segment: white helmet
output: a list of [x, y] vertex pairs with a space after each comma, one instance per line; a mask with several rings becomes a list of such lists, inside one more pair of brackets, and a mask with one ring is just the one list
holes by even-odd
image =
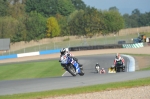
[[116, 55], [117, 60], [120, 56], [120, 54], [118, 52]]
[[65, 48], [67, 53], [69, 53], [69, 49], [67, 48]]
[[66, 48], [62, 48], [60, 51], [61, 55], [64, 55], [66, 52]]
[[114, 68], [116, 66], [112, 65], [111, 68]]
[[100, 64], [98, 63], [96, 63], [96, 66]]
[[104, 70], [104, 68], [101, 69]]

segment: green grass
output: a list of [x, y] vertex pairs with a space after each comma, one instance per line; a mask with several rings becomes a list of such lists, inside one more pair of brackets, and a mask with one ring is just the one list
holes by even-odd
[[51, 60], [51, 61], [35, 62], [23, 63], [13, 64], [1, 65], [0, 68], [0, 80], [10, 80], [21, 79], [36, 78], [40, 78], [51, 77], [60, 76], [65, 72], [60, 65], [61, 64], [57, 61], [59, 60]]
[[150, 70], [150, 64], [148, 67], [140, 69], [140, 71], [143, 70]]
[[150, 85], [150, 76], [149, 78], [145, 78], [134, 80], [127, 81], [123, 82], [117, 82], [113, 83], [101, 84], [89, 86], [79, 87], [66, 89], [54, 90], [50, 91], [38, 92], [28, 93], [22, 94], [18, 94], [10, 95], [0, 96], [0, 99], [39, 99], [49, 97], [62, 96], [67, 95], [80, 94], [85, 93], [98, 92], [108, 90], [120, 89], [125, 88], [130, 88], [140, 86], [145, 86]]
[[122, 53], [124, 54], [134, 56], [142, 56], [140, 57], [145, 56], [150, 56], [150, 54], [136, 54], [126, 53]]

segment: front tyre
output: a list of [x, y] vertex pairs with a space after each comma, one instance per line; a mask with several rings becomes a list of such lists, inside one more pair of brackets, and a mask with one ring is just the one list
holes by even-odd
[[77, 75], [76, 70], [72, 64], [69, 64], [67, 67], [68, 72], [73, 76], [76, 76]]

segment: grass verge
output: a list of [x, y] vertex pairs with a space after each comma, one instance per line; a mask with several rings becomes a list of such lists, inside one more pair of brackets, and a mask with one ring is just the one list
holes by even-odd
[[[136, 56], [148, 59], [150, 58], [150, 54], [132, 54], [126, 53], [126, 55], [130, 55], [134, 57], [136, 57]], [[146, 65], [146, 68], [142, 68], [142, 69], [136, 71], [150, 70], [150, 63], [147, 67]], [[125, 53], [124, 52], [124, 54], [125, 54]]]
[[23, 79], [36, 78], [40, 78], [51, 77], [60, 76], [65, 72], [60, 65], [61, 64], [57, 61], [59, 60], [47, 60], [49, 61], [33, 62], [23, 63], [9, 64], [1, 65], [0, 68], [0, 80], [10, 80]]
[[50, 91], [38, 92], [31, 93], [19, 94], [10, 95], [0, 96], [0, 99], [40, 99], [48, 97], [64, 96], [67, 95], [80, 94], [84, 93], [99, 92], [101, 91], [112, 90], [125, 88], [129, 88], [141, 86], [146, 86], [150, 85], [150, 77], [146, 78], [144, 78], [140, 79], [127, 81], [123, 82], [118, 82], [112, 83], [102, 84], [90, 86], [81, 87], [73, 88], [66, 89], [54, 90]]

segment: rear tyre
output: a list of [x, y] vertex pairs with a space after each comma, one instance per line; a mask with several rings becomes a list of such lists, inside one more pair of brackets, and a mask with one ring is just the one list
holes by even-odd
[[84, 75], [83, 67], [80, 67], [80, 71], [79, 75], [82, 76]]

